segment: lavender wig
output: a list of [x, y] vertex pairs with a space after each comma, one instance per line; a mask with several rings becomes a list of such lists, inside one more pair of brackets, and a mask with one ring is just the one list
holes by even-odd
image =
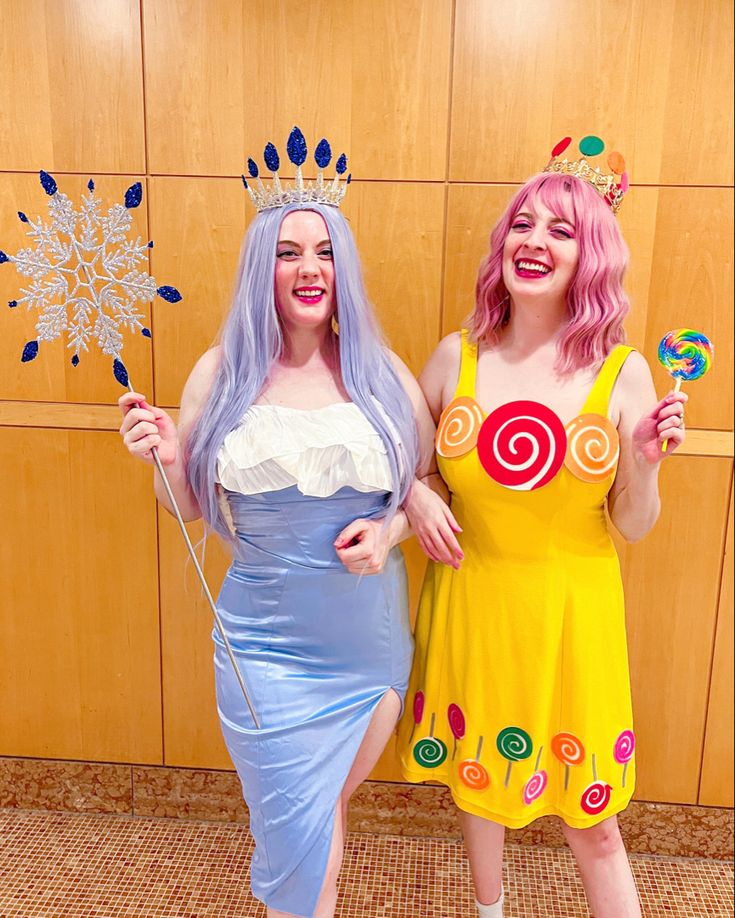
[[348, 394], [378, 432], [386, 448], [393, 484], [386, 512], [391, 515], [405, 499], [417, 465], [418, 449], [416, 425], [410, 401], [394, 370], [365, 291], [355, 241], [345, 217], [333, 206], [312, 203], [288, 205], [260, 212], [247, 231], [241, 254], [232, 306], [220, 335], [221, 360], [210, 395], [187, 441], [188, 478], [207, 524], [225, 538], [232, 538], [218, 502], [215, 487], [217, 455], [226, 435], [240, 423], [248, 408], [254, 403], [267, 381], [272, 364], [281, 356], [284, 342], [275, 302], [274, 283], [277, 244], [282, 220], [294, 210], [311, 210], [321, 215], [327, 227], [333, 251], [337, 316], [339, 323], [339, 352], [342, 381]]
[[590, 184], [574, 176], [542, 173], [529, 180], [515, 195], [490, 235], [490, 251], [481, 264], [476, 285], [476, 306], [467, 323], [473, 340], [493, 340], [510, 319], [511, 302], [502, 277], [503, 246], [516, 216], [528, 200], [536, 200], [555, 214], [575, 226], [579, 249], [579, 260], [575, 276], [567, 293], [568, 321], [561, 334], [558, 345], [557, 370], [563, 375], [600, 363], [616, 345], [626, 340], [622, 324], [630, 304], [621, 284], [628, 262], [628, 251], [610, 207]]

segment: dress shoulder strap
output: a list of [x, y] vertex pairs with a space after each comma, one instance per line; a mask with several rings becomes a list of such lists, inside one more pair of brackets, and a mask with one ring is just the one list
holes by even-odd
[[596, 413], [604, 416], [608, 415], [609, 402], [611, 393], [621, 369], [627, 358], [634, 348], [626, 345], [617, 345], [606, 358], [596, 378], [583, 409], [583, 413]]
[[465, 327], [460, 330], [461, 342], [461, 352], [459, 378], [454, 397], [464, 396], [475, 398], [475, 392], [478, 348], [476, 343], [469, 342], [468, 331]]

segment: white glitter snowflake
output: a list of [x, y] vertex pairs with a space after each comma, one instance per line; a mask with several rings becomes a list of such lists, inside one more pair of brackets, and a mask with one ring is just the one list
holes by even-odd
[[12, 261], [21, 275], [32, 279], [19, 298], [8, 302], [11, 309], [23, 304], [41, 311], [36, 327], [38, 337], [24, 345], [21, 361], [28, 362], [38, 355], [40, 341], [52, 341], [66, 333], [69, 349], [73, 350], [72, 365], [78, 366], [80, 351], [88, 351], [90, 340], [95, 339], [104, 353], [112, 357], [114, 376], [124, 385], [128, 385], [127, 373], [120, 358], [124, 329], [151, 337], [151, 331], [143, 325], [145, 314], [139, 310], [139, 304], [150, 302], [157, 295], [172, 303], [180, 301], [182, 296], [173, 286], [156, 286], [154, 278], [141, 268], [153, 243], [127, 239], [132, 223], [132, 210], [142, 202], [142, 185], [136, 182], [125, 192], [124, 204], [115, 203], [104, 214], [102, 203], [94, 194], [94, 182], [90, 180], [78, 212], [68, 196], [61, 192], [52, 176], [41, 170], [40, 181], [49, 198], [50, 223], [30, 219], [22, 212], [18, 212], [19, 219], [29, 226], [28, 234], [35, 244], [12, 256], [0, 251], [0, 263]]

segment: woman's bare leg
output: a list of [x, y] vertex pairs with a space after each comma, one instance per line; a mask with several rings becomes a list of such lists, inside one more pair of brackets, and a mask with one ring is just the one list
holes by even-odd
[[458, 810], [459, 820], [463, 833], [477, 900], [479, 904], [490, 905], [498, 901], [502, 892], [502, 873], [505, 830], [503, 826], [486, 819]]
[[597, 918], [640, 918], [641, 910], [638, 896], [628, 857], [621, 837], [616, 816], [612, 817], [589, 829], [573, 829], [564, 825], [564, 833], [577, 861], [590, 908]]

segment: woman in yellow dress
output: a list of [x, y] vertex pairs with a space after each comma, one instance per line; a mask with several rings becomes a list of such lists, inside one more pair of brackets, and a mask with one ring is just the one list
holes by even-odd
[[[464, 555], [460, 570], [430, 562], [422, 594], [416, 632], [416, 654], [400, 736], [402, 770], [409, 782], [438, 781], [449, 786], [459, 811], [481, 917], [503, 915], [502, 854], [505, 827], [519, 828], [546, 814], [560, 816], [596, 918], [635, 918], [642, 913], [615, 815], [628, 806], [635, 784], [634, 746], [622, 587], [618, 559], [606, 525], [605, 507], [618, 531], [631, 542], [646, 535], [659, 514], [658, 477], [660, 462], [682, 443], [684, 395], [671, 393], [658, 404], [646, 359], [623, 343], [622, 322], [629, 305], [621, 284], [628, 255], [614, 216], [628, 182], [610, 175], [604, 188], [583, 159], [572, 164], [553, 159], [549, 166], [517, 192], [491, 235], [491, 247], [478, 272], [475, 309], [465, 329], [442, 340], [419, 380], [438, 425], [438, 468], [449, 492]], [[437, 558], [431, 494], [415, 487], [408, 510], [413, 527], [430, 557]]]

